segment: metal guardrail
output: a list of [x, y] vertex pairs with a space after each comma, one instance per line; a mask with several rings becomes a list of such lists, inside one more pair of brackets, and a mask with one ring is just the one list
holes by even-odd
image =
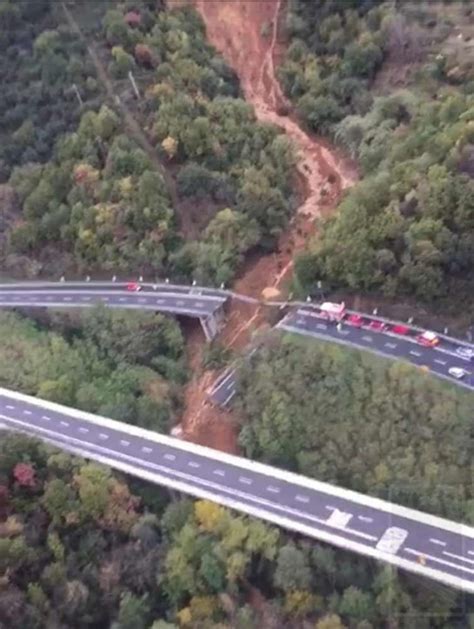
[[[144, 287], [149, 287], [155, 290], [174, 290], [181, 291], [191, 294], [198, 294], [220, 296], [224, 299], [231, 298], [244, 303], [279, 308], [286, 307], [291, 308], [302, 307], [318, 309], [322, 305], [318, 302], [294, 300], [266, 300], [248, 296], [223, 288], [211, 288], [195, 284], [189, 285], [176, 284], [168, 281], [162, 282], [144, 282], [141, 277], [138, 282]], [[379, 315], [375, 315], [358, 311], [347, 309], [348, 313], [362, 316], [367, 319], [380, 321], [392, 326], [403, 325], [419, 334], [427, 329], [409, 323], [392, 319]], [[96, 286], [109, 284], [124, 288], [129, 282], [116, 280], [108, 281], [97, 280], [77, 281], [70, 281], [60, 280], [62, 284], [76, 286]], [[42, 286], [46, 287], [57, 286], [59, 282], [49, 281], [32, 281], [28, 282], [17, 282], [9, 284], [4, 284], [5, 288]], [[439, 337], [447, 342], [459, 345], [474, 350], [474, 344], [463, 339], [436, 332]]]

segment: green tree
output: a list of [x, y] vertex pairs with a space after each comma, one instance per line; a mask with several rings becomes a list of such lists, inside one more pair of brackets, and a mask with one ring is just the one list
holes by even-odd
[[280, 548], [277, 559], [277, 563], [274, 578], [275, 585], [285, 591], [308, 590], [311, 584], [311, 572], [305, 554], [293, 545], [287, 545]]

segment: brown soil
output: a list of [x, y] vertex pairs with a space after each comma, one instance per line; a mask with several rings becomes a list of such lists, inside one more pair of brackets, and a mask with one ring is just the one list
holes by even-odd
[[[314, 221], [337, 204], [343, 190], [353, 184], [356, 179], [355, 166], [340, 155], [324, 141], [309, 134], [301, 128], [295, 116], [291, 113], [291, 106], [283, 94], [275, 73], [275, 66], [283, 56], [285, 43], [280, 36], [279, 22], [283, 0], [191, 0], [206, 24], [208, 41], [218, 50], [237, 73], [247, 102], [252, 104], [259, 121], [276, 125], [292, 140], [297, 151], [298, 161], [297, 167], [298, 179], [296, 183], [303, 199], [288, 229], [281, 237], [275, 254], [250, 257], [233, 287], [240, 294], [260, 297], [263, 289], [269, 286], [282, 288], [290, 278], [295, 254], [303, 248], [315, 229]], [[187, 438], [225, 450], [232, 444], [229, 435], [234, 435], [231, 450], [236, 451], [235, 432], [230, 414], [213, 408], [207, 401], [206, 391], [216, 374], [206, 374], [194, 378], [186, 394], [186, 411], [183, 418], [183, 429]], [[265, 318], [264, 308], [235, 302], [231, 304], [226, 327], [221, 336], [222, 343], [237, 350], [242, 349], [250, 342], [252, 332], [261, 328]], [[170, 7], [184, 3], [180, 0], [169, 0]], [[197, 361], [197, 348], [193, 357]], [[261, 35], [267, 29], [268, 36]]]

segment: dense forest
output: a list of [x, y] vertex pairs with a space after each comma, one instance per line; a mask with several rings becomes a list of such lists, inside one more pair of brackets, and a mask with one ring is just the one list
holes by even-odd
[[110, 417], [166, 433], [176, 421], [181, 402], [181, 388], [187, 377], [183, 338], [177, 322], [159, 315], [97, 308], [81, 313], [55, 313], [38, 315], [39, 320], [35, 322], [12, 313], [0, 312], [0, 386]]
[[[191, 7], [167, 8], [162, 0], [68, 0], [0, 0], [0, 268], [3, 275], [34, 278], [86, 273], [146, 274], [216, 285], [232, 281], [248, 253], [273, 251], [299, 201], [293, 146], [278, 128], [259, 123], [251, 106], [244, 101], [236, 74], [207, 42], [203, 21]], [[26, 438], [0, 431], [0, 629], [171, 629], [175, 628], [414, 629], [474, 627], [474, 600], [448, 588], [280, 530], [206, 502], [186, 499]], [[385, 0], [288, 0], [283, 29], [288, 46], [277, 75], [297, 115], [310, 132], [330, 138], [358, 162], [362, 181], [347, 192], [333, 215], [319, 222], [317, 235], [295, 262], [294, 291], [307, 295], [320, 280], [325, 287], [431, 302], [472, 303], [474, 288], [474, 56], [469, 42], [474, 35], [474, 9], [466, 2], [407, 3]], [[258, 352], [240, 366], [237, 411], [240, 446], [245, 455], [323, 480], [474, 525], [472, 396], [406, 365], [390, 363], [367, 354], [269, 333]], [[186, 360], [184, 335], [176, 322], [158, 314], [114, 311], [100, 307], [84, 312], [0, 312], [0, 385], [167, 434], [179, 420], [190, 369]], [[230, 360], [231, 352], [218, 344], [204, 351], [204, 368], [217, 368]]]
[[286, 26], [291, 43], [279, 74], [286, 93], [295, 103], [300, 116], [310, 129], [332, 137], [356, 159], [361, 168], [362, 182], [349, 192], [334, 215], [321, 226], [321, 232], [297, 263], [298, 284], [308, 290], [316, 281], [325, 280], [330, 286], [344, 286], [353, 290], [378, 291], [390, 296], [411, 295], [428, 302], [443, 297], [472, 299], [474, 258], [474, 185], [472, 179], [474, 88], [474, 60], [470, 43], [474, 12], [470, 3], [397, 3], [368, 0], [307, 2], [303, 0], [292, 0]]
[[105, 468], [71, 456], [23, 436], [11, 435], [0, 439], [0, 627], [28, 629], [76, 628], [81, 629], [171, 629], [181, 627], [197, 629], [250, 629], [262, 626], [274, 627], [329, 629], [394, 627], [422, 629], [432, 627], [466, 627], [473, 602], [452, 591], [407, 575], [398, 576], [390, 569], [319, 544], [292, 537], [257, 520], [251, 520], [204, 501], [173, 500], [162, 490], [111, 472]]
[[301, 338], [293, 335], [275, 335], [262, 350], [243, 363], [240, 379], [241, 390], [240, 403], [242, 422], [240, 441], [247, 456], [302, 473], [308, 476], [470, 524], [474, 524], [474, 497], [472, 479], [474, 444], [472, 437], [472, 393], [440, 382], [413, 366], [376, 357], [368, 353]]
[[[257, 246], [271, 249], [288, 220], [295, 203], [290, 182], [294, 157], [289, 142], [275, 128], [257, 123], [252, 108], [239, 98], [238, 81], [223, 61], [206, 42], [203, 24], [193, 10], [160, 11], [146, 2], [118, 3], [104, 14], [92, 51], [103, 70], [99, 78], [82, 41], [72, 31], [72, 52], [63, 48], [72, 30], [59, 4], [43, 2], [42, 14], [60, 24], [41, 33], [28, 22], [36, 15], [25, 10], [19, 15], [13, 3], [3, 2], [5, 16], [15, 15], [21, 24], [4, 43], [7, 55], [19, 50], [17, 66], [18, 82], [36, 81], [44, 102], [37, 107], [32, 94], [23, 87], [26, 101], [11, 111], [16, 112], [3, 120], [13, 147], [5, 145], [5, 171], [12, 173], [2, 192], [4, 266], [31, 275], [41, 271], [57, 274], [65, 269], [113, 269], [119, 271], [140, 271], [214, 284], [230, 281], [245, 252]], [[59, 115], [49, 101], [58, 102], [70, 94], [72, 81], [84, 100], [79, 121], [71, 134], [63, 134], [79, 111], [74, 98]], [[126, 102], [146, 132], [145, 148], [128, 124], [116, 100]], [[128, 73], [133, 72], [143, 94], [139, 103], [133, 103]], [[116, 98], [97, 107], [91, 89], [111, 92]], [[0, 107], [9, 108], [8, 94], [1, 94]], [[18, 138], [24, 143], [26, 154], [19, 154]], [[11, 87], [19, 99], [22, 92], [15, 84]], [[46, 124], [48, 114], [57, 124]], [[60, 63], [63, 72], [53, 69]], [[40, 78], [46, 72], [51, 80]]]

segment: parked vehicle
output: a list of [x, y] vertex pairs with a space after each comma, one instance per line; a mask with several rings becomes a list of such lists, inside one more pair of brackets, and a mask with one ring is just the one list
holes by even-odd
[[362, 316], [355, 314], [353, 314], [348, 316], [344, 319], [344, 323], [351, 326], [358, 328], [362, 327], [363, 326], [365, 322]]
[[142, 290], [142, 286], [139, 283], [133, 282], [127, 284], [127, 291], [137, 292], [141, 290]]
[[406, 335], [409, 333], [410, 329], [409, 327], [402, 325], [393, 325], [390, 331], [396, 334], [402, 335]]
[[469, 372], [468, 373], [465, 369], [458, 367], [451, 367], [448, 371], [450, 375], [457, 379], [462, 379], [466, 376], [467, 376]]
[[320, 316], [330, 321], [341, 322], [346, 313], [345, 304], [344, 302], [340, 304], [336, 303], [329, 302], [325, 302], [319, 306]]
[[440, 341], [439, 337], [433, 332], [429, 331], [425, 331], [416, 337], [416, 341], [421, 345], [428, 347], [434, 347], [438, 345]]
[[383, 332], [387, 330], [388, 328], [387, 324], [381, 321], [374, 320], [369, 323], [368, 328], [374, 331], [379, 332]]

